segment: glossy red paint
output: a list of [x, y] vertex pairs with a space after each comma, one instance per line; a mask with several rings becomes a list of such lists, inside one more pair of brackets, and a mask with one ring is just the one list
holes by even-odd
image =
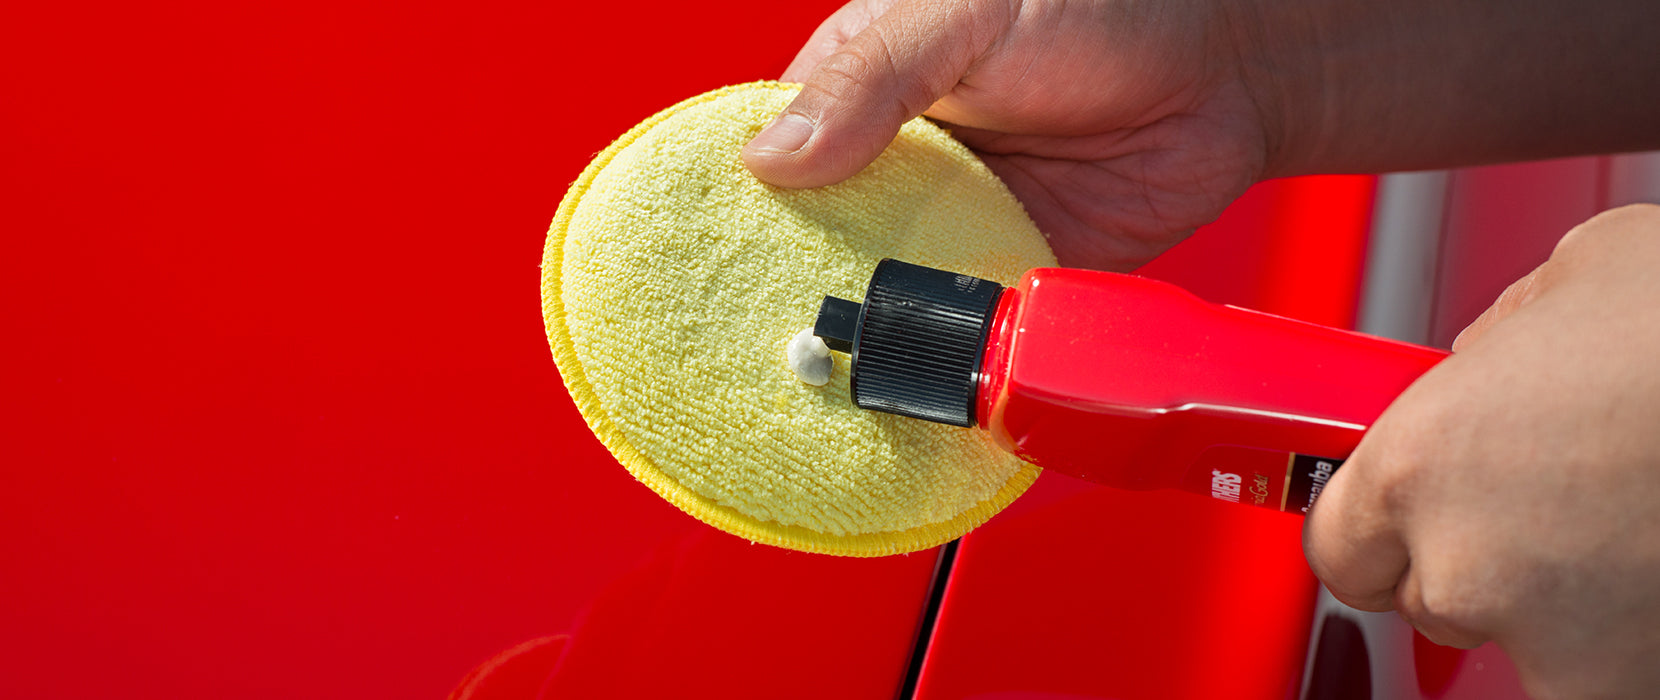
[[[775, 77], [837, 1], [717, 3], [415, 2], [176, 2], [153, 3], [9, 3], [0, 24], [0, 506], [0, 696], [11, 698], [442, 698], [477, 664], [524, 641], [570, 633], [561, 661], [636, 635], [634, 652], [582, 664], [643, 685], [657, 669], [677, 672], [681, 697], [707, 691], [771, 698], [788, 677], [823, 679], [791, 689], [824, 697], [889, 695], [899, 682], [933, 564], [930, 554], [871, 561], [811, 557], [760, 547], [709, 530], [636, 483], [591, 436], [562, 389], [540, 327], [537, 266], [546, 229], [564, 189], [606, 143], [658, 109], [722, 84]], [[552, 661], [552, 646], [520, 661]]]
[[963, 540], [921, 676], [916, 697], [930, 699], [993, 697], [1165, 699], [1200, 698], [1288, 698], [1300, 682], [1315, 583], [1301, 563], [1300, 517], [1220, 503], [1174, 491], [1134, 492], [1103, 487], [1057, 475], [1045, 475], [1019, 502]]
[[[1301, 678], [1315, 583], [1301, 556], [1299, 518], [1170, 492], [1130, 492], [1047, 474], [1007, 511], [963, 539], [919, 681], [918, 698], [938, 699], [994, 696], [1022, 697], [1199, 698], [1293, 698]], [[1219, 220], [1142, 271], [1200, 293], [1205, 298], [1340, 327], [1352, 321], [1370, 211], [1371, 178], [1330, 177], [1266, 183], [1252, 190]], [[1292, 269], [1270, 263], [1275, 250], [1326, 250], [1327, 257], [1302, 256]], [[1284, 209], [1305, 207], [1309, 213], [1290, 215]]]
[[561, 659], [569, 638], [568, 635], [550, 635], [529, 640], [502, 652], [487, 660], [471, 671], [449, 695], [449, 700], [520, 700], [537, 697]]
[[933, 550], [903, 556], [854, 560], [801, 553], [748, 543], [708, 528], [700, 528], [680, 541], [666, 543], [645, 564], [607, 586], [576, 621], [570, 642], [536, 698], [777, 697], [785, 689], [790, 697], [831, 698], [891, 697], [903, 680], [918, 620], [937, 557]]
[[1415, 630], [1411, 633], [1412, 641], [1412, 658], [1419, 693], [1427, 699], [1434, 700], [1442, 697], [1450, 686], [1466, 654], [1466, 650], [1438, 645], [1430, 641]]
[[[977, 402], [981, 424], [1003, 447], [1048, 470], [1119, 488], [1179, 488], [1210, 495], [1213, 469], [1258, 476], [1266, 507], [1280, 509], [1291, 453], [1346, 459], [1366, 429], [1400, 392], [1447, 354], [1441, 351], [1240, 308], [1207, 303], [1171, 284], [1137, 276], [1095, 271], [1045, 268], [1027, 272], [1016, 286], [1004, 290], [991, 324]], [[1266, 462], [1266, 469], [1233, 470], [1241, 461]]]
[[1450, 178], [1437, 290], [1438, 312], [1432, 321], [1431, 336], [1433, 343], [1449, 345], [1461, 330], [1482, 313], [1507, 286], [1547, 259], [1556, 242], [1569, 230], [1607, 207], [1608, 158], [1577, 158], [1456, 170]]

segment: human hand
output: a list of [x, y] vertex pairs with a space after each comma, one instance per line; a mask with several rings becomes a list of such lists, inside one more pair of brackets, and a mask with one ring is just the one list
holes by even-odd
[[922, 113], [944, 122], [1008, 185], [1049, 239], [1062, 265], [1127, 270], [1140, 265], [1218, 216], [1224, 207], [1264, 175], [1274, 147], [1261, 103], [1244, 78], [1245, 20], [1224, 14], [1228, 2], [1120, 0], [943, 3], [926, 0], [854, 0], [822, 24], [782, 77], [806, 84], [797, 99], [743, 151], [744, 161], [761, 180], [784, 187], [818, 187], [848, 178], [875, 159], [904, 122]]
[[1571, 230], [1546, 263], [1515, 284], [1455, 342], [1456, 352], [1410, 388], [1375, 423], [1351, 458], [1327, 486], [1305, 524], [1305, 547], [1310, 565], [1338, 599], [1362, 610], [1395, 610], [1434, 642], [1468, 648], [1493, 640], [1514, 659], [1528, 693], [1539, 699], [1652, 697], [1660, 680], [1660, 513], [1660, 274], [1660, 207], [1641, 205], [1606, 212]]

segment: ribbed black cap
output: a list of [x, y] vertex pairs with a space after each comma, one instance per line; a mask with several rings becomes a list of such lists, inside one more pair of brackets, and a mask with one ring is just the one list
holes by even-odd
[[976, 392], [983, 349], [1003, 286], [991, 281], [885, 258], [876, 268], [862, 307], [853, 345], [851, 383], [853, 398], [859, 407], [965, 427], [974, 425]]

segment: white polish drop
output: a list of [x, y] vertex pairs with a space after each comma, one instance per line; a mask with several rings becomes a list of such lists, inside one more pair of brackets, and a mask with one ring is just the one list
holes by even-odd
[[814, 335], [812, 327], [808, 327], [794, 336], [787, 345], [786, 351], [787, 361], [791, 370], [802, 382], [815, 386], [822, 386], [828, 383], [833, 369], [833, 361], [829, 349], [823, 340]]

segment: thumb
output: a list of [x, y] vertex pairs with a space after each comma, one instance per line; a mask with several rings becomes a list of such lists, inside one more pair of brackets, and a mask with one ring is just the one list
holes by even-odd
[[[794, 188], [817, 187], [846, 180], [876, 159], [907, 121], [919, 115], [958, 84], [976, 58], [983, 53], [1008, 22], [1007, 3], [982, 2], [942, 4], [908, 0], [895, 5], [812, 68], [795, 100], [742, 150], [743, 161], [758, 178], [773, 185]], [[819, 33], [841, 31], [833, 25], [844, 13], [837, 13]]]

